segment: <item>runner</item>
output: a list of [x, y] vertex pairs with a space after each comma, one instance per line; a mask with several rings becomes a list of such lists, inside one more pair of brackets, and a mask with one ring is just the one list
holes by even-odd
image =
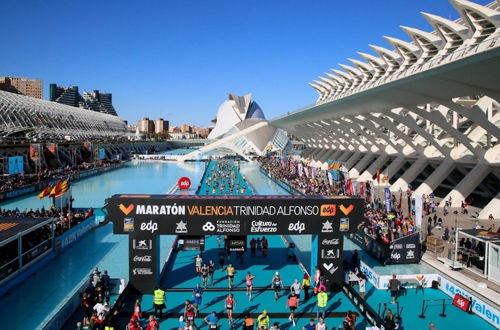
[[249, 298], [249, 301], [251, 301], [253, 285], [253, 280], [254, 280], [256, 276], [251, 274], [249, 271], [246, 276], [246, 294]]
[[201, 272], [201, 269], [203, 261], [199, 254], [195, 259], [195, 267], [197, 276], [200, 276]]
[[278, 272], [276, 272], [272, 280], [272, 288], [274, 289], [274, 293], [275, 301], [277, 301], [279, 297], [280, 291], [283, 287], [283, 283], [281, 278]]
[[234, 267], [231, 265], [233, 264], [229, 264], [227, 268], [228, 282], [229, 289], [232, 289], [233, 287], [233, 283], [235, 271]]
[[184, 314], [184, 318], [186, 321], [186, 326], [189, 324], [193, 326], [194, 327], [196, 327], [194, 320], [198, 310], [197, 309], [194, 305], [191, 304], [189, 300], [186, 300], [185, 303]]
[[293, 326], [296, 326], [294, 316], [295, 310], [298, 308], [299, 304], [299, 296], [292, 292], [288, 297], [287, 306], [290, 310], [290, 314], [288, 319], [292, 322]]
[[202, 298], [203, 290], [200, 286], [200, 284], [197, 284], [195, 288], [193, 289], [194, 305], [195, 305], [198, 310], [199, 308], [199, 307], [202, 303]]
[[155, 319], [154, 315], [150, 315], [149, 318], [147, 325], [146, 330], [157, 330], [159, 329], [159, 325], [158, 320]]
[[229, 294], [225, 301], [225, 306], [229, 321], [229, 324], [232, 325], [233, 323], [233, 316], [232, 318], [234, 307], [235, 309], [236, 302], [232, 294]]
[[300, 297], [301, 288], [301, 284], [299, 283], [298, 279], [295, 279], [294, 283], [290, 286], [290, 289], [291, 293], [295, 293], [296, 295]]
[[205, 264], [203, 264], [200, 271], [201, 271], [203, 287], [206, 289], [207, 287], [207, 282], [208, 278], [209, 270], [208, 266]]
[[[324, 324], [324, 318], [322, 317], [320, 317], [318, 323], [317, 325], [316, 323], [316, 330], [327, 330], [327, 326], [325, 322]], [[346, 330], [349, 328], [343, 328]]]
[[258, 316], [257, 320], [258, 322], [258, 329], [261, 330], [265, 330], [269, 329], [270, 323], [270, 318], [268, 314], [267, 315], [267, 310], [263, 310], [262, 314]]
[[137, 299], [135, 304], [134, 309], [133, 317], [140, 320], [141, 318], [142, 320], [142, 313], [141, 304], [141, 300], [139, 299]]
[[208, 265], [209, 273], [210, 285], [213, 286], [213, 282], [215, 269], [215, 264], [213, 260], [210, 260]]
[[218, 320], [218, 318], [215, 311], [212, 311], [212, 313], [208, 315], [204, 318], [205, 323], [207, 324], [209, 329], [216, 329], [218, 328], [217, 324]]
[[244, 322], [243, 325], [243, 330], [253, 330], [254, 324], [254, 320], [250, 315], [248, 312], [245, 316]]

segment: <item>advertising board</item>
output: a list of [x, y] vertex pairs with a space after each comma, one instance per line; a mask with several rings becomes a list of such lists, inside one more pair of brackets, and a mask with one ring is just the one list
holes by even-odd
[[[251, 235], [289, 235], [318, 234], [318, 264], [329, 282], [340, 287], [342, 280], [342, 243], [343, 233], [354, 232], [363, 218], [363, 200], [358, 198], [344, 198], [328, 199], [320, 197], [290, 196], [194, 196], [164, 195], [116, 195], [107, 200], [107, 220], [113, 221], [114, 234], [128, 234], [131, 240], [155, 241], [158, 235], [187, 235], [191, 236], [214, 235], [242, 236]], [[133, 260], [129, 260], [131, 282], [140, 290], [138, 286], [144, 288], [144, 292], [151, 292], [156, 283], [158, 270], [154, 264], [148, 272], [131, 271], [137, 268]], [[152, 254], [152, 264], [156, 263], [156, 255]], [[151, 249], [155, 251], [156, 247], [153, 242]], [[241, 249], [241, 245], [233, 248]], [[146, 281], [146, 275], [151, 282]]]

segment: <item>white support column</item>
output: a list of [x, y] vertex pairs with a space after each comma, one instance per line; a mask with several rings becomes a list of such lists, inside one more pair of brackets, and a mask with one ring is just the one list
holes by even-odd
[[349, 176], [352, 178], [358, 178], [360, 174], [359, 172], [363, 170], [373, 159], [377, 155], [370, 153], [366, 153], [360, 161], [356, 163], [356, 164], [349, 172]]
[[330, 149], [320, 149], [320, 150], [313, 158], [314, 161], [321, 161], [321, 159], [324, 155], [330, 151]]
[[381, 155], [377, 157], [373, 163], [359, 176], [358, 180], [361, 181], [367, 181], [367, 180], [371, 181], [373, 177], [376, 173], [377, 169], [382, 167], [385, 163], [387, 160], [389, 156], [386, 154], [381, 154]]
[[339, 158], [338, 160], [341, 162], [345, 162], [351, 157], [352, 151], [348, 150], [345, 150]]
[[500, 191], [481, 211], [479, 214], [478, 218], [481, 219], [488, 219], [489, 215], [492, 214], [495, 220], [496, 219], [500, 219]]
[[331, 155], [335, 153], [336, 151], [329, 149], [328, 152], [327, 152], [319, 159], [322, 163], [327, 162], [330, 158], [331, 160]]
[[397, 173], [404, 164], [405, 162], [405, 157], [402, 155], [400, 155], [392, 161], [388, 166], [385, 172], [387, 172], [387, 174], [390, 180], [396, 173]]
[[454, 169], [455, 165], [450, 159], [445, 159], [440, 164], [429, 176], [414, 192], [415, 195], [429, 194], [435, 190], [439, 185], [451, 172]]
[[337, 150], [331, 157], [331, 158], [333, 161], [337, 161], [338, 159], [344, 152], [343, 150]]
[[449, 192], [447, 196], [442, 200], [446, 201], [450, 196], [452, 199], [452, 207], [461, 207], [461, 202], [465, 200], [470, 194], [482, 181], [486, 176], [490, 173], [491, 169], [488, 164], [477, 164], [458, 184], [454, 189]]
[[401, 188], [404, 192], [408, 188], [408, 184], [414, 180], [426, 166], [428, 161], [426, 158], [418, 158], [403, 174], [400, 178], [398, 178], [396, 182], [390, 187], [391, 191], [397, 191]]
[[355, 151], [352, 155], [345, 163], [345, 167], [349, 170], [354, 166], [359, 159], [361, 152], [359, 151]]

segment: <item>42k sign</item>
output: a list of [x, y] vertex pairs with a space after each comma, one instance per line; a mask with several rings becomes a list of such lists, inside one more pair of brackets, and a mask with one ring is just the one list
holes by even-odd
[[151, 293], [159, 280], [160, 270], [158, 248], [158, 236], [163, 235], [228, 235], [233, 236], [260, 235], [290, 235], [313, 234], [313, 241], [317, 241], [317, 253], [312, 256], [312, 265], [318, 265], [329, 282], [340, 287], [343, 280], [342, 260], [343, 256], [343, 234], [354, 232], [363, 219], [363, 200], [355, 198], [331, 198], [298, 196], [189, 196], [167, 195], [115, 195], [107, 200], [107, 220], [114, 222], [114, 234], [129, 234], [129, 271], [131, 283], [142, 293]]

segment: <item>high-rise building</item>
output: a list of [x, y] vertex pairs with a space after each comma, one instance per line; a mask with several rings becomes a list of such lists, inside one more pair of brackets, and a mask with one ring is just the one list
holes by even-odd
[[59, 103], [75, 107], [78, 107], [79, 103], [82, 99], [79, 93], [78, 86], [62, 87], [55, 84], [49, 84], [49, 99], [50, 101]]
[[108, 93], [102, 93], [97, 90], [92, 91], [94, 92], [84, 92], [83, 96], [83, 100], [80, 102], [80, 106], [87, 109], [99, 112], [113, 115], [117, 115], [116, 111], [112, 104], [112, 94]]
[[153, 121], [146, 117], [144, 117], [144, 118], [138, 121], [138, 125], [139, 131], [142, 133], [153, 133], [155, 130], [155, 126]]
[[181, 127], [181, 132], [184, 133], [192, 133], [192, 128], [191, 126], [187, 124], [183, 124]]
[[43, 98], [43, 88], [41, 79], [35, 79], [20, 77], [0, 77], [0, 90], [20, 94], [27, 96], [36, 98], [41, 99]]
[[169, 130], [169, 121], [164, 120], [163, 118], [160, 118], [154, 121], [154, 129], [155, 133], [163, 135], [167, 135]]
[[80, 95], [78, 86], [62, 87], [55, 84], [50, 84], [49, 89], [49, 100], [55, 102], [63, 104], [86, 109], [102, 113], [118, 116], [112, 104], [112, 94], [108, 93], [102, 93], [95, 89], [93, 92], [84, 92], [83, 95]]

